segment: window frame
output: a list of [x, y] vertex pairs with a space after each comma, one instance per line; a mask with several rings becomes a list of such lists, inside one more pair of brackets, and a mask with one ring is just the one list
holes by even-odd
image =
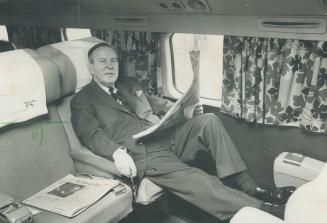
[[[61, 35], [62, 41], [72, 41], [68, 39], [67, 30], [68, 29], [87, 29], [89, 30], [91, 35], [89, 36], [92, 37], [91, 29], [89, 28], [79, 28], [65, 27], [66, 28], [61, 28]], [[84, 37], [82, 38], [86, 38], [88, 37]], [[75, 40], [77, 39], [73, 39], [71, 40]]]
[[68, 41], [67, 33], [66, 32], [66, 28], [60, 28], [61, 37], [62, 41]]
[[[163, 95], [169, 98], [177, 99], [183, 95], [183, 93], [179, 91], [176, 87], [175, 68], [174, 61], [173, 46], [172, 41], [173, 35], [176, 33], [167, 33], [167, 34], [161, 36], [161, 57], [162, 71], [163, 75], [162, 79]], [[217, 99], [208, 98], [204, 97], [200, 97], [200, 102], [204, 105], [206, 105], [218, 108], [222, 107], [221, 106], [221, 100]]]

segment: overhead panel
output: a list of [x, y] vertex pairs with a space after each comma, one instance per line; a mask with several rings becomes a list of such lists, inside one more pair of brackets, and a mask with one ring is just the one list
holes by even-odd
[[290, 17], [263, 17], [257, 19], [257, 27], [259, 31], [279, 32], [294, 33], [325, 33], [326, 29], [326, 19], [320, 18], [312, 18]]

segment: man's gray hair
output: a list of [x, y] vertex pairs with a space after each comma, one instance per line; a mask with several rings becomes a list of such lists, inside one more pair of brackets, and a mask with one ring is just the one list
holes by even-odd
[[88, 58], [89, 62], [93, 62], [91, 58], [92, 58], [92, 55], [95, 50], [101, 47], [108, 47], [114, 49], [116, 53], [116, 48], [112, 45], [106, 42], [101, 42], [94, 45], [94, 46], [89, 49], [88, 54]]

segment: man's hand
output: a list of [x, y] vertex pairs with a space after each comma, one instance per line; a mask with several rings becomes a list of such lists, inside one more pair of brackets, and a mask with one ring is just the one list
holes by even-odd
[[113, 154], [114, 163], [119, 172], [124, 176], [129, 177], [135, 177], [137, 174], [137, 170], [134, 162], [132, 158], [127, 152], [125, 148], [117, 148]]
[[194, 110], [193, 114], [194, 116], [198, 116], [203, 115], [203, 107], [201, 103], [199, 102], [194, 105]]
[[199, 102], [195, 104], [184, 108], [184, 116], [188, 119], [192, 118], [194, 116], [198, 116], [203, 115], [203, 108], [201, 103]]

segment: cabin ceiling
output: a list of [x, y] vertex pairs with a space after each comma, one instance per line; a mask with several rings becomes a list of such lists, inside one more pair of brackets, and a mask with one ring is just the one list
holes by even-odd
[[[326, 21], [327, 11], [327, 0], [0, 0], [0, 24], [25, 25], [57, 27], [98, 28], [160, 32], [212, 33], [264, 36], [269, 36], [278, 37], [280, 33], [264, 30], [258, 31], [258, 19], [269, 17], [276, 18], [315, 18]], [[299, 37], [301, 38], [308, 39], [326, 39], [325, 24], [321, 24], [319, 31], [314, 30], [313, 32], [307, 30], [294, 32], [290, 35], [285, 28], [285, 36], [289, 38], [298, 38], [300, 34], [306, 34]]]
[[[327, 2], [324, 0], [197, 0], [199, 1], [191, 0], [27, 0], [0, 0], [0, 9], [1, 13], [8, 13], [13, 16], [18, 15], [30, 15], [41, 14], [48, 15], [61, 13], [62, 14], [72, 13], [93, 14], [131, 15], [137, 15], [135, 14], [146, 15], [177, 14], [181, 15], [186, 14], [196, 14], [225, 15], [244, 15], [267, 16], [323, 16], [327, 11], [327, 7], [323, 6], [322, 2]], [[195, 7], [199, 6], [198, 2], [207, 2], [209, 6], [209, 11], [198, 10], [188, 11], [178, 10], [178, 4], [183, 7], [188, 7], [188, 5], [196, 4]], [[176, 10], [165, 10], [164, 5], [169, 6], [177, 6]]]

